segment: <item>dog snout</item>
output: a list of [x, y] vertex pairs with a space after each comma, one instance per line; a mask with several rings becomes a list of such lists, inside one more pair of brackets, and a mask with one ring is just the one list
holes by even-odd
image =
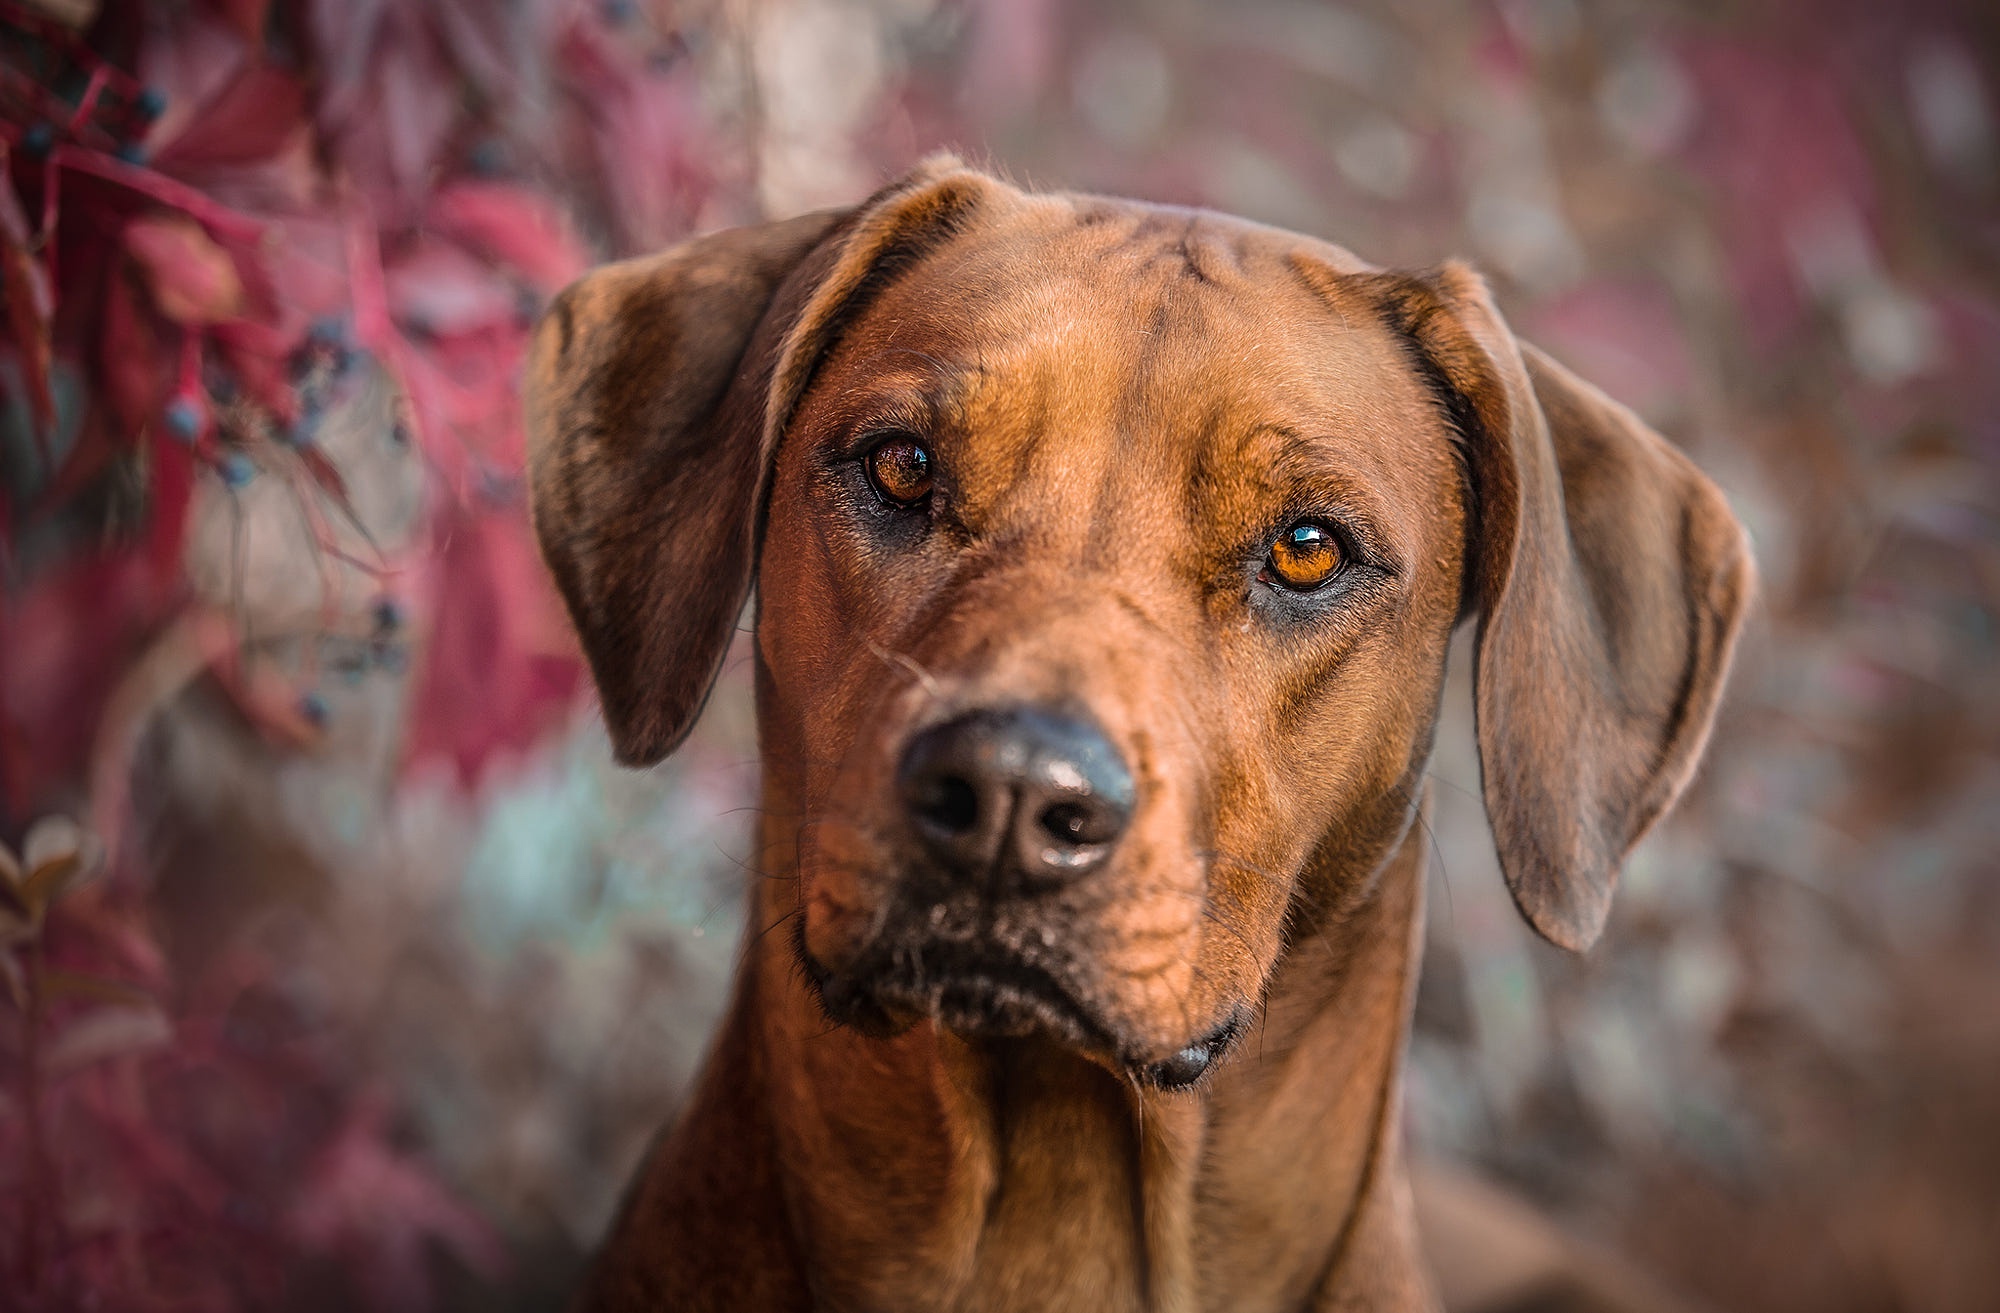
[[1134, 805], [1134, 781], [1122, 756], [1096, 725], [1078, 717], [1038, 707], [978, 710], [919, 732], [905, 748], [898, 776], [899, 793], [914, 834], [925, 851], [952, 874], [1036, 883], [1067, 881], [1103, 864], [1129, 823]]

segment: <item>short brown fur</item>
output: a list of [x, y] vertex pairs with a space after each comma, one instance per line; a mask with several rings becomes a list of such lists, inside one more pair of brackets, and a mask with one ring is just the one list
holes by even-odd
[[[1338, 247], [1217, 215], [1080, 196], [1029, 194], [941, 159], [852, 210], [720, 234], [593, 274], [564, 296], [541, 329], [528, 386], [536, 524], [593, 666], [618, 755], [639, 764], [669, 752], [697, 715], [754, 579], [763, 799], [752, 925], [731, 1008], [689, 1105], [640, 1174], [579, 1303], [587, 1309], [1423, 1309], [1435, 1304], [1418, 1255], [1396, 1125], [1399, 1071], [1421, 942], [1422, 791], [1451, 635], [1463, 616], [1479, 617], [1477, 713], [1487, 804], [1513, 896], [1544, 936], [1580, 949], [1600, 932], [1619, 861], [1686, 784], [1711, 722], [1753, 575], [1741, 531], [1712, 484], [1637, 419], [1510, 334], [1475, 274], [1455, 264], [1421, 276], [1379, 272]], [[828, 1022], [821, 990], [863, 986], [887, 939], [922, 931], [928, 874], [901, 840], [892, 779], [911, 735], [968, 706], [1081, 707], [1130, 764], [1139, 801], [1112, 864], [1088, 879], [1026, 901], [948, 889], [928, 909], [937, 934], [985, 934], [1057, 983], [1077, 1006], [1043, 1025], [985, 1030], [905, 1011], [864, 1029]], [[1353, 559], [1331, 600], [1284, 595], [1256, 571], [1272, 535], [1300, 516], [1339, 520]], [[858, 458], [882, 431], [918, 434], [936, 456], [937, 491], [917, 519], [872, 500]], [[1227, 1049], [1191, 1090], [1159, 1089], [1144, 1073], [1208, 1036]]]

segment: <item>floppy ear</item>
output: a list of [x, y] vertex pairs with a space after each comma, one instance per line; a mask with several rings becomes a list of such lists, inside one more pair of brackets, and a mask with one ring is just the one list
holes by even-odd
[[684, 737], [709, 692], [749, 589], [754, 556], [753, 513], [761, 476], [764, 399], [776, 333], [759, 331], [781, 285], [836, 228], [840, 215], [816, 214], [691, 240], [661, 254], [598, 268], [559, 296], [537, 330], [524, 387], [533, 516], [540, 543], [588, 656], [617, 756], [629, 765], [656, 762]]
[[1620, 862], [1690, 780], [1709, 733], [1755, 576], [1745, 537], [1720, 492], [1693, 464], [1626, 409], [1510, 333], [1477, 274], [1452, 263], [1430, 276], [1391, 279], [1390, 316], [1417, 345], [1427, 373], [1465, 444], [1473, 513], [1467, 557], [1467, 605], [1479, 611], [1475, 708], [1485, 801], [1502, 868], [1517, 906], [1543, 936], [1575, 951], [1588, 947], [1603, 929]]
[[684, 739], [712, 688], [754, 576], [765, 483], [777, 436], [817, 362], [875, 273], [921, 242], [951, 231], [988, 180], [938, 156], [858, 207], [718, 233], [592, 272], [558, 296], [538, 329], [526, 369], [524, 395], [532, 508], [538, 538], [590, 662], [617, 758], [630, 766], [656, 763]]

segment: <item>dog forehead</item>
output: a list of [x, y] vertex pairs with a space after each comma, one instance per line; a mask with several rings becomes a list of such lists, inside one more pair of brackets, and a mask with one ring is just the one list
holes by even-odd
[[1123, 439], [1274, 428], [1380, 438], [1430, 416], [1430, 396], [1383, 311], [1365, 292], [1327, 292], [1347, 275], [1371, 269], [1339, 246], [1221, 214], [1082, 196], [1022, 196], [981, 213], [947, 241], [887, 272], [827, 360], [843, 388], [908, 382], [951, 391], [960, 407], [1019, 416], [1036, 409], [1041, 423], [1116, 430]]
[[1083, 197], [1035, 196], [981, 214], [948, 240], [894, 270], [845, 328], [822, 373], [820, 395], [862, 412], [901, 393], [920, 393], [978, 443], [954, 455], [974, 486], [995, 489], [1050, 470], [1078, 494], [1133, 475], [1139, 497], [1220, 481], [1249, 501], [1314, 462], [1340, 466], [1358, 478], [1423, 499], [1446, 444], [1433, 402], [1402, 343], [1368, 293], [1342, 291], [1345, 276], [1371, 267], [1329, 243], [1213, 213]]
[[1330, 313], [1342, 317], [1323, 292], [1324, 280], [1304, 272], [1365, 273], [1370, 267], [1338, 246], [1218, 213], [1099, 198], [1018, 195], [1016, 203], [979, 210], [949, 237], [882, 278], [874, 305], [858, 320], [928, 331], [946, 342], [961, 335], [991, 359], [1014, 344], [1032, 348], [1098, 348], [1093, 354], [1129, 359], [1148, 355], [1143, 338], [1152, 338], [1155, 355], [1177, 332], [1197, 334], [1219, 349], [1227, 338], [1249, 347], [1279, 337], [1287, 326], [1318, 328]]

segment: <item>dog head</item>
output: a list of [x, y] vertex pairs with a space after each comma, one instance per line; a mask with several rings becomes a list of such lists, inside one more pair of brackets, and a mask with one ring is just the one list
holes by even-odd
[[1599, 934], [1620, 861], [1691, 775], [1717, 703], [1751, 578], [1742, 533], [1713, 485], [1630, 414], [1511, 336], [1476, 275], [1456, 264], [1412, 276], [1375, 270], [1336, 246], [1213, 214], [1071, 195], [1032, 195], [943, 159], [851, 210], [725, 232], [592, 274], [560, 297], [540, 330], [527, 384], [535, 524], [592, 666], [618, 755], [638, 765], [668, 754], [696, 718], [754, 582], [757, 595], [758, 699], [768, 798], [791, 814], [799, 953], [835, 1019], [887, 1031], [925, 1017], [966, 1033], [1040, 1032], [1170, 1087], [1195, 1080], [1240, 1025], [1299, 926], [1359, 898], [1413, 820], [1454, 627], [1478, 616], [1476, 708], [1485, 798], [1506, 876], [1521, 912], [1551, 941], [1581, 949]]

